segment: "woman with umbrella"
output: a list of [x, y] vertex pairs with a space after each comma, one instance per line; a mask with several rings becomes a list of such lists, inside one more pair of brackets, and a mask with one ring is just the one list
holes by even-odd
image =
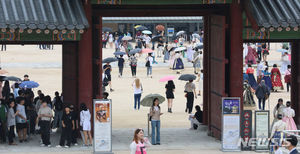
[[172, 69], [177, 71], [177, 74], [180, 74], [180, 71], [184, 69], [184, 65], [182, 60], [180, 51], [176, 51], [174, 56], [175, 58]]
[[172, 113], [172, 106], [174, 97], [175, 85], [173, 81], [174, 80], [169, 80], [167, 84], [165, 85], [166, 93], [166, 97], [168, 101], [168, 112], [171, 113]]
[[158, 98], [154, 98], [152, 107], [150, 109], [151, 124], [152, 128], [152, 145], [160, 145], [160, 116], [164, 113], [161, 113], [161, 109], [159, 105], [159, 103], [160, 103]]
[[192, 112], [194, 100], [194, 97], [197, 98], [195, 83], [194, 85], [193, 80], [190, 80], [186, 83], [185, 88], [186, 95], [187, 101], [187, 103], [185, 112], [188, 112], [190, 115]]
[[187, 99], [186, 109], [185, 112], [191, 113], [192, 111], [194, 99], [194, 97], [197, 98], [196, 92], [196, 88], [194, 82], [193, 84], [193, 80], [197, 79], [196, 78], [196, 76], [192, 74], [184, 74], [179, 77], [179, 80], [188, 81], [185, 86], [184, 91], [187, 94], [185, 95]]

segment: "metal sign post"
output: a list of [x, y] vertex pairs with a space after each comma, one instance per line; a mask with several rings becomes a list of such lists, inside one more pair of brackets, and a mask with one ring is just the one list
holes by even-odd
[[113, 154], [112, 151], [112, 102], [111, 100], [103, 99], [94, 99], [93, 102], [93, 109], [94, 131], [94, 136], [93, 153], [96, 154]]

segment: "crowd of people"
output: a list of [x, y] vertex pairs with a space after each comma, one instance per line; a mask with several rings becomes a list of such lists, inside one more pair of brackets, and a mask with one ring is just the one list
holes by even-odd
[[[41, 90], [37, 90], [37, 96], [34, 95], [33, 89], [19, 87], [20, 84], [25, 81], [29, 81], [29, 76], [24, 74], [24, 80], [21, 82], [15, 82], [10, 88], [9, 81], [5, 81], [3, 88], [3, 84], [0, 80], [0, 138], [3, 143], [7, 143], [8, 138], [8, 145], [17, 145], [15, 138], [17, 137], [19, 144], [30, 142], [30, 136], [39, 134], [41, 138], [41, 147], [51, 147], [50, 133], [55, 129], [60, 131], [61, 135], [59, 143], [56, 147], [63, 147], [68, 148], [72, 145], [77, 146], [77, 135], [80, 130], [80, 132], [84, 143], [83, 146], [91, 146], [93, 143], [91, 133], [91, 114], [84, 103], [81, 104], [80, 109], [80, 113], [78, 113], [74, 105], [69, 102], [63, 102], [63, 95], [56, 91], [53, 99], [48, 95], [43, 94]], [[14, 133], [17, 132], [17, 135]]]
[[[279, 69], [277, 64], [273, 64], [271, 71], [269, 71], [270, 67], [266, 57], [270, 54], [267, 44], [261, 43], [257, 44], [250, 44], [244, 45], [244, 56], [245, 60], [244, 67], [244, 75], [243, 73], [244, 81], [244, 91], [243, 95], [244, 101], [245, 106], [255, 106], [255, 102], [254, 95], [255, 94], [258, 100], [259, 105], [259, 109], [265, 110], [265, 103], [269, 96], [271, 92], [276, 92], [285, 88], [283, 83], [287, 83], [286, 84], [287, 93], [290, 89], [291, 79], [291, 68], [289, 56], [290, 56], [289, 51], [288, 45], [283, 44], [282, 47], [281, 63], [281, 67]], [[256, 68], [253, 67], [255, 64]]]
[[[147, 53], [145, 60], [145, 66], [147, 69], [146, 73], [147, 77], [151, 78], [153, 77], [152, 70], [153, 65], [158, 63], [159, 58], [161, 58], [163, 63], [169, 62], [169, 68], [179, 74], [184, 68], [184, 58], [186, 58], [188, 62], [193, 62], [194, 72], [199, 78], [195, 81], [199, 83], [199, 90], [197, 91], [193, 79], [187, 82], [184, 88], [185, 96], [187, 101], [185, 112], [189, 113], [188, 119], [191, 123], [191, 129], [196, 129], [202, 122], [202, 112], [199, 105], [196, 106], [196, 114], [191, 114], [194, 107], [194, 99], [201, 95], [201, 90], [203, 86], [203, 53], [202, 48], [198, 48], [196, 47], [202, 44], [203, 34], [191, 36], [191, 41], [186, 44], [185, 38], [185, 34], [178, 35], [171, 43], [165, 40], [162, 31], [158, 31], [156, 36], [152, 36], [148, 34], [145, 34], [141, 31], [137, 31], [136, 35], [132, 41], [121, 39], [124, 37], [133, 37], [130, 33], [121, 34], [117, 32], [113, 33], [103, 33], [102, 38], [103, 48], [107, 48], [107, 41], [109, 44], [109, 48], [115, 47], [116, 52], [120, 51], [127, 54], [116, 56], [118, 60], [119, 79], [123, 76], [123, 72], [126, 62], [128, 61], [131, 71], [131, 75], [135, 78], [132, 84], [133, 90], [134, 110], [139, 110], [140, 108], [143, 89], [142, 81], [137, 76], [137, 71], [138, 61], [142, 53], [137, 53], [131, 54], [131, 51], [138, 49], [142, 50], [145, 49], [150, 49], [154, 52]], [[142, 129], [135, 130], [134, 140], [130, 146], [132, 153], [144, 151], [151, 145], [160, 145], [160, 132], [161, 120], [160, 116], [163, 115], [157, 98], [155, 98], [149, 112], [152, 130], [151, 142], [143, 136], [144, 133]], [[172, 113], [172, 106], [174, 98], [175, 85], [172, 79], [165, 84], [165, 96], [167, 99], [168, 113]], [[114, 91], [111, 85], [111, 74], [112, 68], [109, 62], [103, 66], [103, 87], [109, 86], [110, 92]], [[135, 44], [135, 48], [133, 48], [133, 44]]]

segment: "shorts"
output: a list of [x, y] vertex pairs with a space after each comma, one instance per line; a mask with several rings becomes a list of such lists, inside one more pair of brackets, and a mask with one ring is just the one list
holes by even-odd
[[27, 128], [27, 123], [16, 123], [16, 128], [17, 130], [21, 130]]

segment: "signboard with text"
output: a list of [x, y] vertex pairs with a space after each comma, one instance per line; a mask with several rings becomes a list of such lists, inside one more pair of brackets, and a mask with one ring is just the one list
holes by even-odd
[[240, 139], [240, 98], [236, 97], [225, 97], [223, 98], [222, 99], [222, 121], [223, 125], [222, 134], [222, 151], [240, 151], [240, 147], [241, 147], [239, 143]]
[[112, 151], [112, 138], [111, 140], [112, 133], [112, 129], [111, 124], [112, 126], [112, 121], [111, 116], [112, 118], [111, 111], [111, 100], [108, 100], [94, 99], [94, 118], [93, 116], [94, 122], [94, 153], [103, 153], [103, 152], [107, 153], [111, 153]]
[[255, 111], [255, 131], [256, 145], [255, 150], [258, 151], [268, 151], [269, 149], [269, 139], [268, 141], [269, 135], [269, 111]]
[[[249, 141], [252, 137], [252, 111], [250, 110], [244, 110], [241, 115], [242, 120], [241, 121], [241, 138], [245, 141]], [[248, 144], [246, 145], [242, 145], [242, 149], [243, 151], [250, 150], [251, 150], [252, 147]]]

